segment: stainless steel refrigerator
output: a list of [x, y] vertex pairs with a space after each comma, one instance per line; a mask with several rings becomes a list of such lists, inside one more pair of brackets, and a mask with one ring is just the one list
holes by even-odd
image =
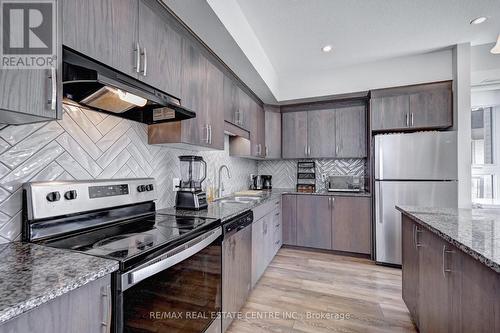
[[448, 132], [421, 132], [405, 134], [384, 134], [375, 136], [375, 258], [378, 263], [401, 265], [401, 213], [394, 208], [397, 204], [432, 207], [457, 207], [458, 203], [457, 164], [457, 141], [456, 132], [450, 131]]

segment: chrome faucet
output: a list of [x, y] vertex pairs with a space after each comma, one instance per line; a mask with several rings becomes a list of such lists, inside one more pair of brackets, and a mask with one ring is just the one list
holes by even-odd
[[222, 170], [225, 169], [227, 170], [227, 175], [229, 180], [231, 177], [230, 171], [227, 165], [221, 165], [218, 171], [218, 187], [217, 196], [218, 198], [222, 197], [223, 192], [224, 190], [224, 186], [222, 182]]

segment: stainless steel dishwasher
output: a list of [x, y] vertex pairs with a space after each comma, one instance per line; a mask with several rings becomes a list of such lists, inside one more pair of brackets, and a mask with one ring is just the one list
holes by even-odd
[[223, 332], [225, 332], [239, 311], [245, 303], [251, 289], [252, 240], [252, 233], [253, 211], [246, 211], [223, 224], [222, 263], [222, 320]]

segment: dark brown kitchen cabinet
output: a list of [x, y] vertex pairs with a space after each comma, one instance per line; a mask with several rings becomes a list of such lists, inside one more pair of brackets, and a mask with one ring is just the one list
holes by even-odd
[[373, 131], [436, 129], [447, 128], [453, 126], [452, 93], [452, 81], [441, 82], [409, 86], [384, 89], [371, 91], [370, 107], [371, 117], [371, 127]]
[[297, 236], [297, 245], [307, 247], [323, 249], [331, 249], [332, 243], [331, 237], [332, 233], [331, 197], [327, 196], [309, 195], [298, 195], [297, 198], [296, 230]]
[[24, 314], [18, 316], [0, 325], [0, 332], [5, 333], [16, 333], [20, 332], [41, 333], [93, 333], [110, 332], [112, 309], [112, 300], [110, 275], [108, 275], [69, 292], [43, 304]]
[[[138, 0], [63, 0], [62, 4], [63, 10], [63, 44], [87, 56], [97, 60], [126, 74], [137, 77], [140, 70], [137, 66], [140, 50], [138, 35]], [[150, 68], [150, 72], [156, 69]]]
[[438, 89], [420, 92], [409, 95], [410, 121], [411, 128], [445, 128], [453, 125], [452, 120], [452, 93], [451, 89], [442, 88], [444, 89]]
[[461, 332], [500, 332], [500, 274], [495, 272], [491, 269], [470, 256], [466, 254], [461, 253], [462, 259], [462, 286], [454, 291], [461, 294]]
[[[250, 292], [252, 281], [252, 226], [250, 225], [228, 238], [224, 240], [222, 249], [223, 253], [222, 280], [222, 311], [225, 313], [235, 313], [239, 311], [245, 303]], [[223, 332], [227, 329], [232, 321], [231, 316], [227, 316], [222, 319]]]
[[413, 319], [421, 332], [462, 332], [500, 332], [500, 275], [492, 269], [417, 223], [403, 214], [402, 224], [402, 295]]
[[279, 107], [269, 106], [271, 105], [264, 105], [265, 117], [265, 159], [281, 159], [281, 115]]
[[459, 332], [459, 320], [460, 316], [459, 309], [460, 296], [458, 292], [460, 289], [460, 254], [457, 249], [446, 243], [440, 238], [428, 230], [422, 230], [419, 234], [417, 240], [420, 252], [419, 257], [419, 270], [418, 285], [419, 293], [418, 308], [419, 328], [421, 332]]
[[182, 38], [180, 34], [173, 28], [174, 24], [168, 21], [164, 9], [157, 2], [147, 1], [139, 1], [139, 28], [138, 32], [141, 49], [141, 57], [142, 63], [139, 72], [139, 79], [150, 85], [170, 94], [178, 98], [181, 96], [181, 74]]
[[371, 199], [366, 197], [334, 196], [332, 199], [331, 207], [333, 212], [332, 217], [332, 248], [333, 250], [366, 254], [371, 254]]
[[324, 110], [307, 111], [307, 147], [306, 156], [311, 157], [318, 158], [335, 157], [337, 148], [336, 141], [336, 128], [335, 123], [336, 113], [336, 109], [328, 109]]
[[355, 106], [339, 108], [335, 110], [335, 142], [336, 146], [335, 157], [340, 158], [363, 158], [367, 156], [367, 132], [366, 119], [367, 117], [365, 105]]
[[282, 114], [282, 158], [307, 158], [307, 145], [308, 133], [307, 129], [308, 123], [308, 112], [304, 111], [298, 112], [287, 112]]
[[418, 313], [419, 285], [419, 245], [417, 243], [417, 238], [420, 237], [420, 228], [406, 216], [403, 216], [402, 223], [402, 296], [405, 303], [415, 324], [418, 326]]
[[282, 230], [283, 236], [283, 244], [288, 245], [297, 245], [297, 195], [282, 195], [282, 222], [283, 226]]

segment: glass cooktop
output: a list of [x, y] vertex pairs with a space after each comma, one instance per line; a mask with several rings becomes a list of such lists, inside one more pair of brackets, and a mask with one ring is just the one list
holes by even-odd
[[189, 239], [215, 226], [220, 220], [195, 217], [180, 217], [182, 216], [152, 214], [150, 216], [129, 221], [123, 221], [117, 224], [82, 233], [64, 238], [46, 242], [45, 245], [61, 248], [69, 249], [84, 253], [108, 258], [118, 260], [124, 262], [136, 257], [172, 244], [177, 244], [185, 239]]

